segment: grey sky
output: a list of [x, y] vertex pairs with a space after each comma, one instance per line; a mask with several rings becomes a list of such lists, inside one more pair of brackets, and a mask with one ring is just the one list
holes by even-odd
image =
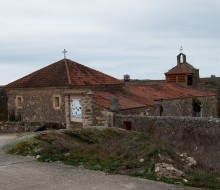
[[63, 58], [62, 52], [65, 47], [68, 52], [66, 57], [70, 59], [118, 78], [122, 78], [123, 74], [130, 74], [131, 78], [148, 79], [163, 79], [166, 71], [176, 65], [176, 56], [179, 52], [180, 46], [183, 46], [188, 62], [200, 70], [200, 76], [207, 77], [212, 74], [220, 76], [220, 26], [219, 22], [220, 16], [220, 0], [61, 0], [8, 0], [6, 1], [0, 0], [0, 84], [6, 84], [27, 74], [57, 61]]

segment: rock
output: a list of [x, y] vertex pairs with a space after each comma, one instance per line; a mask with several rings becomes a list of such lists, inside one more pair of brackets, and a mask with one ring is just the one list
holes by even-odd
[[184, 177], [184, 172], [181, 171], [175, 168], [173, 165], [164, 163], [159, 163], [155, 165], [155, 169], [154, 171], [158, 177], [164, 177], [174, 179], [182, 179], [180, 178]]
[[37, 154], [36, 159], [38, 159], [42, 156], [38, 155]]
[[153, 172], [158, 173], [160, 171], [160, 167], [158, 166], [156, 166], [155, 169], [155, 171]]
[[161, 160], [163, 162], [169, 162], [170, 163], [174, 161], [170, 158], [165, 156], [163, 156], [160, 154], [158, 154], [158, 156]]
[[138, 161], [141, 163], [145, 162], [144, 161], [144, 159], [142, 158]]
[[185, 157], [186, 158], [187, 157], [187, 153], [182, 153], [181, 155], [180, 153], [180, 157]]
[[196, 160], [192, 157], [187, 157], [186, 160], [188, 162], [188, 166], [192, 166], [197, 164]]
[[186, 154], [188, 153], [182, 153], [184, 154], [180, 154], [181, 160], [185, 162], [186, 162], [186, 166], [190, 167], [194, 165], [197, 165], [197, 161], [192, 157], [190, 157]]
[[70, 155], [70, 153], [65, 153], [64, 155], [65, 157], [69, 157]]
[[183, 180], [186, 184], [188, 181], [187, 179], [183, 179]]

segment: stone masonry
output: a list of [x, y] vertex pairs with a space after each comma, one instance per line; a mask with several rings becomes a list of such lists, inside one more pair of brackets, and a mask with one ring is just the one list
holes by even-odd
[[[70, 91], [65, 94], [65, 112], [66, 124], [67, 128], [81, 127], [85, 127], [92, 126], [93, 124], [94, 119], [93, 118], [93, 95], [92, 91], [88, 90], [80, 90], [82, 91], [78, 91], [78, 93], [74, 92], [75, 91]], [[83, 114], [82, 118], [82, 122], [77, 122], [71, 121], [70, 106], [70, 97], [75, 95], [78, 96], [80, 95], [82, 99], [82, 112]]]
[[[187, 98], [183, 99], [179, 99], [165, 100], [161, 100], [160, 103], [162, 104], [163, 108], [163, 116], [187, 116], [192, 117], [193, 115], [193, 108], [192, 103], [193, 105], [193, 99], [191, 98]], [[213, 118], [217, 117], [217, 98], [216, 96], [212, 96], [210, 97], [196, 97], [196, 98], [200, 103], [201, 101], [202, 109], [202, 116], [205, 117], [213, 117]]]
[[[14, 109], [15, 113], [21, 115], [23, 121], [36, 122], [56, 122], [65, 123], [66, 119], [65, 118], [65, 98], [64, 93], [65, 89], [49, 88], [38, 88], [40, 89], [34, 88], [36, 89], [26, 89], [12, 90], [8, 91], [8, 108], [9, 114]], [[60, 105], [60, 109], [54, 109], [53, 106], [53, 95], [54, 95], [58, 93], [61, 97]], [[23, 100], [21, 108], [16, 108], [16, 96], [20, 96]]]

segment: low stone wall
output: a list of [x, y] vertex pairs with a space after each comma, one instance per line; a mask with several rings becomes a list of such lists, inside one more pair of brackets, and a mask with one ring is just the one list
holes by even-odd
[[211, 170], [220, 173], [220, 164], [219, 160], [220, 156], [220, 119], [212, 118], [204, 118], [182, 117], [156, 117], [130, 116], [115, 115], [114, 122], [114, 127], [127, 128], [131, 128], [133, 130], [142, 132], [147, 133], [154, 137], [159, 139], [176, 147], [182, 151], [185, 151], [196, 158], [199, 162], [201, 164]]
[[[167, 129], [167, 127], [172, 128], [178, 128], [178, 132], [180, 128], [187, 127], [192, 127], [196, 128], [201, 127], [208, 129], [211, 127], [211, 128], [216, 127], [220, 129], [220, 118], [215, 118], [195, 117], [184, 117], [164, 116], [149, 116], [129, 115], [123, 115], [117, 114], [119, 115], [115, 115], [115, 123], [116, 127], [119, 127], [123, 128], [123, 123], [126, 122], [132, 122], [132, 129], [135, 130], [143, 132], [151, 132], [155, 133], [159, 129], [160, 131], [164, 129]], [[153, 125], [154, 130], [152, 131], [151, 129]]]
[[48, 123], [30, 122], [0, 122], [0, 133], [15, 133], [28, 132], [41, 130], [56, 129], [60, 129], [65, 128], [65, 125], [58, 123]]

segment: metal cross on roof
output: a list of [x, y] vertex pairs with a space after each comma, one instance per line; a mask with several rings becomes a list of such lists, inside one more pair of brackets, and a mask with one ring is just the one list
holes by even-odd
[[183, 53], [183, 48], [182, 45], [179, 51], [181, 52], [179, 53]]
[[66, 54], [67, 52], [64, 48], [64, 51], [62, 52], [64, 55], [64, 59], [66, 59]]

